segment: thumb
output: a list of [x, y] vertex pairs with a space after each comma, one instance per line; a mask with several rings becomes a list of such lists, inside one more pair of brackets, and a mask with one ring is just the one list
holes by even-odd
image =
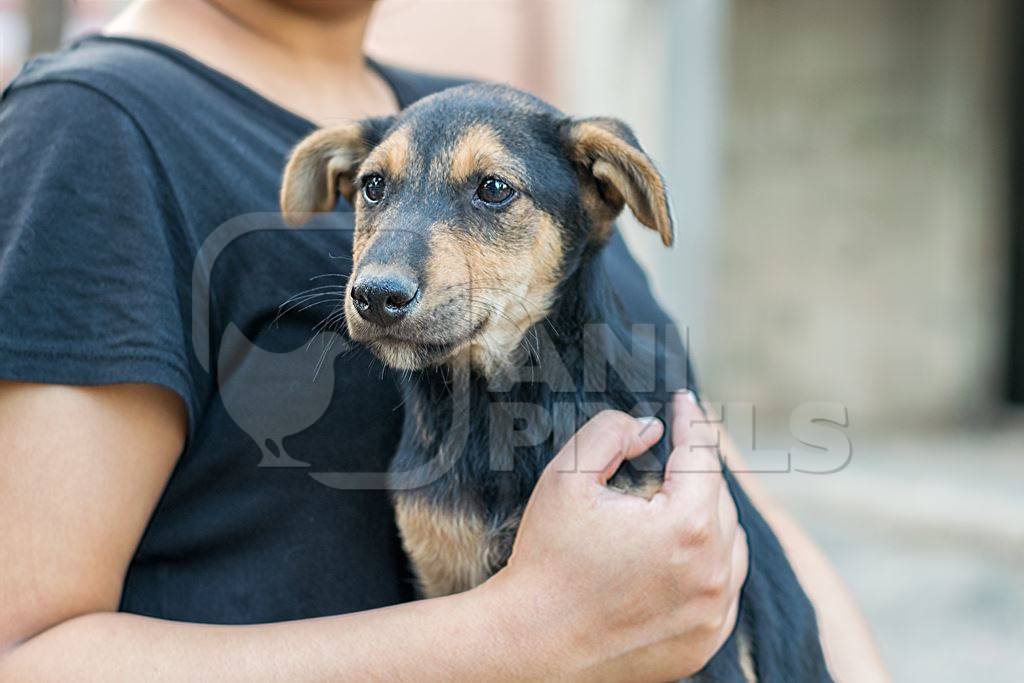
[[600, 413], [586, 423], [569, 441], [551, 462], [548, 469], [558, 473], [564, 480], [571, 480], [575, 485], [584, 486], [596, 483], [603, 485], [615, 472], [625, 459], [634, 458], [644, 453], [660, 439], [665, 427], [657, 418], [634, 418], [623, 412], [607, 410]]

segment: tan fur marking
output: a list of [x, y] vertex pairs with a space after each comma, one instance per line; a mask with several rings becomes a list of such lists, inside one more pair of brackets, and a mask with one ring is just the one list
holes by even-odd
[[621, 208], [622, 203], [628, 204], [631, 210], [640, 222], [658, 232], [666, 246], [671, 246], [673, 239], [673, 230], [665, 185], [650, 159], [627, 142], [607, 124], [594, 121], [581, 121], [574, 125], [569, 136], [570, 155], [573, 160], [590, 169], [591, 173], [604, 184], [607, 199]]
[[608, 488], [622, 493], [641, 497], [650, 501], [653, 497], [661, 488], [663, 481], [661, 473], [645, 473], [639, 482], [634, 483], [622, 478], [621, 480], [616, 477], [611, 478], [606, 484]]
[[333, 208], [339, 191], [351, 199], [352, 186], [349, 174], [368, 151], [361, 124], [352, 122], [320, 130], [305, 138], [294, 150], [285, 169], [280, 196], [280, 204], [285, 221], [291, 225], [298, 225], [309, 220], [312, 212], [327, 211]]
[[465, 252], [471, 275], [471, 295], [476, 309], [483, 308], [491, 312], [488, 326], [467, 349], [473, 364], [486, 375], [490, 375], [512, 360], [514, 352], [531, 326], [543, 319], [550, 311], [559, 268], [563, 257], [563, 242], [554, 218], [525, 201], [520, 201], [523, 216], [513, 219], [532, 227], [532, 242], [513, 253], [482, 244], [470, 244]]
[[603, 244], [612, 236], [614, 220], [619, 212], [612, 209], [600, 195], [594, 177], [589, 177], [581, 177], [580, 187], [581, 193], [581, 203], [592, 223], [592, 231], [588, 239], [595, 244]]
[[389, 179], [400, 180], [410, 174], [413, 161], [414, 152], [409, 125], [403, 125], [388, 135], [369, 155], [361, 166], [361, 172], [373, 171], [380, 172]]
[[[488, 330], [477, 339], [470, 349], [475, 362], [488, 376], [508, 361], [529, 328], [549, 314], [557, 281], [557, 273], [563, 257], [563, 242], [552, 216], [537, 210], [534, 216], [534, 244], [521, 256], [500, 255], [505, 271], [501, 289], [493, 289], [494, 282], [481, 282], [474, 294], [475, 299], [486, 299], [491, 307], [500, 307], [502, 315], [495, 316]], [[491, 267], [497, 269], [498, 263]]]
[[[398, 496], [395, 505], [397, 522], [405, 549], [414, 565], [422, 593], [426, 597], [435, 597], [465, 591], [485, 581], [498, 567], [501, 535], [509, 533], [508, 529], [489, 529], [480, 516], [470, 513], [456, 513], [432, 505], [419, 496]], [[519, 521], [514, 519], [506, 523], [513, 528]]]
[[452, 148], [449, 158], [447, 171], [451, 182], [459, 184], [479, 173], [491, 173], [508, 175], [508, 181], [519, 181], [523, 175], [520, 161], [511, 155], [502, 143], [496, 131], [487, 124], [477, 123], [467, 128]]

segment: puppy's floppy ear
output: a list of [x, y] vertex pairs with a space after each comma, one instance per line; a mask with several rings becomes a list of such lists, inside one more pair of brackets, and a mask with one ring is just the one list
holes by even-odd
[[563, 135], [568, 157], [580, 167], [581, 171], [591, 174], [596, 181], [601, 198], [610, 210], [611, 217], [617, 216], [624, 204], [628, 205], [639, 222], [658, 232], [667, 247], [673, 242], [673, 224], [664, 180], [651, 160], [643, 150], [632, 131], [625, 123], [613, 118], [589, 118], [585, 119], [570, 119], [564, 122]]
[[382, 139], [394, 121], [394, 117], [379, 117], [346, 123], [316, 131], [301, 141], [293, 151], [285, 168], [280, 196], [280, 205], [285, 222], [295, 227], [309, 220], [312, 212], [330, 211], [335, 205], [339, 193], [352, 202], [355, 190], [355, 174], [361, 162]]

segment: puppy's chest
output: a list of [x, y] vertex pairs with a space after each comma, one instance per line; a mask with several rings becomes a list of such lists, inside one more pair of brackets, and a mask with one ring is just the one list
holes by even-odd
[[[479, 429], [466, 435], [465, 443], [454, 447], [446, 437], [453, 432], [439, 433], [414, 419], [407, 422], [402, 445], [392, 464], [392, 483], [398, 485], [392, 494], [397, 523], [405, 550], [411, 561], [423, 596], [432, 597], [465, 591], [483, 582], [507, 563], [523, 511], [537, 481], [558, 446], [553, 437], [509, 451], [507, 443], [481, 438]], [[661, 483], [661, 458], [654, 457], [652, 472], [643, 472], [631, 467], [620, 469], [607, 484], [610, 488], [649, 498]], [[416, 472], [422, 479], [411, 486], [408, 472]], [[414, 413], [425, 407], [409, 406]]]
[[503, 566], [510, 555], [522, 508], [498, 515], [467, 504], [458, 498], [437, 498], [414, 492], [401, 492], [394, 496], [396, 518], [404, 547], [413, 565], [422, 594], [428, 598], [465, 591], [483, 582]]

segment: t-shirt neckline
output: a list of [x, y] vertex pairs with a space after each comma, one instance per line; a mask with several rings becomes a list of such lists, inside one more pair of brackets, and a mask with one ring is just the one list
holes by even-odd
[[[273, 100], [272, 100], [235, 78], [208, 65], [184, 51], [170, 45], [152, 39], [130, 36], [93, 33], [79, 38], [74, 45], [86, 42], [104, 42], [131, 45], [157, 53], [212, 81], [235, 97], [261, 110], [297, 130], [312, 131], [322, 126]], [[403, 89], [386, 67], [369, 56], [364, 56], [365, 62], [383, 79], [395, 98], [400, 110], [411, 104], [403, 93]]]

